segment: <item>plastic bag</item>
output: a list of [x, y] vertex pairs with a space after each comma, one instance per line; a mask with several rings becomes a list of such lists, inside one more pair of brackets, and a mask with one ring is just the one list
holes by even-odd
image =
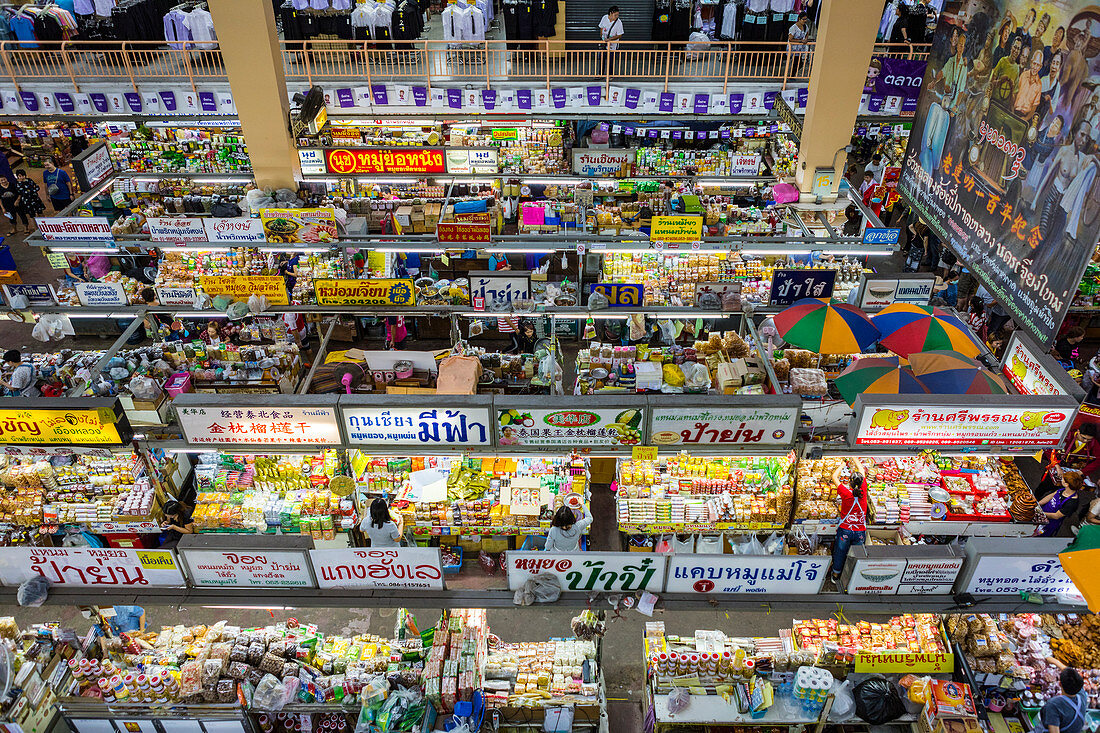
[[39, 575], [24, 582], [18, 587], [17, 596], [17, 601], [20, 606], [40, 607], [44, 603], [48, 596], [51, 583], [46, 577]]
[[778, 555], [783, 553], [784, 547], [784, 539], [773, 531], [763, 543], [764, 553], [770, 555]]
[[233, 298], [229, 295], [221, 294], [216, 296], [212, 300], [212, 304], [214, 308], [220, 311], [226, 311], [233, 302]]
[[240, 320], [250, 315], [251, 313], [248, 302], [233, 302], [226, 309], [226, 316], [232, 321]]
[[530, 605], [534, 603], [553, 603], [560, 597], [562, 588], [560, 580], [556, 575], [544, 574], [539, 574], [530, 578], [524, 583], [523, 587], [515, 592], [513, 602], [517, 605]]
[[671, 714], [677, 714], [687, 709], [690, 703], [690, 692], [685, 688], [675, 687], [670, 691], [668, 699], [668, 712]]
[[149, 377], [145, 376], [136, 376], [129, 382], [129, 388], [132, 396], [140, 400], [155, 401], [162, 395], [162, 391], [156, 381]]
[[853, 692], [856, 716], [862, 720], [873, 725], [882, 725], [898, 718], [905, 713], [905, 707], [895, 684], [880, 675], [874, 675], [858, 683], [854, 688]]
[[50, 339], [49, 329], [46, 323], [40, 320], [32, 329], [32, 337], [36, 340], [43, 342], [48, 342]]
[[247, 302], [249, 310], [254, 314], [258, 314], [267, 310], [269, 306], [268, 300], [265, 296], [257, 294], [252, 294], [249, 298]]
[[589, 295], [588, 302], [588, 306], [589, 310], [599, 310], [608, 308], [610, 304], [607, 296], [603, 292], [596, 290]]
[[768, 554], [765, 550], [764, 545], [759, 540], [757, 536], [753, 534], [750, 539], [745, 545], [744, 554], [758, 556]]
[[29, 308], [29, 301], [25, 294], [17, 293], [10, 298], [9, 305], [12, 310], [20, 310]]
[[472, 319], [469, 325], [469, 337], [473, 337], [481, 335], [484, 330], [483, 322], [479, 319]]
[[828, 716], [828, 720], [832, 722], [839, 722], [846, 721], [852, 718], [855, 706], [852, 690], [852, 684], [850, 680], [845, 680], [844, 682], [834, 683], [833, 690], [834, 700], [833, 705]]
[[278, 711], [282, 709], [286, 703], [286, 690], [283, 682], [271, 674], [265, 674], [257, 686], [253, 696], [253, 707], [264, 710]]

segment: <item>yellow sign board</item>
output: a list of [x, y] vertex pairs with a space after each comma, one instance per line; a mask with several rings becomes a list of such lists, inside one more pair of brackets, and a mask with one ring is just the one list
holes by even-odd
[[940, 673], [949, 674], [954, 672], [954, 655], [950, 653], [883, 652], [879, 653], [860, 652], [855, 659], [855, 671], [859, 673], [866, 672], [889, 673]]
[[65, 269], [69, 267], [68, 261], [65, 255], [61, 253], [47, 252], [45, 256], [50, 267], [54, 269]]
[[288, 305], [289, 303], [284, 277], [278, 276], [200, 276], [200, 283], [204, 291], [212, 297], [219, 295], [229, 295], [239, 300], [246, 299], [254, 294], [265, 296], [271, 305]]
[[658, 447], [654, 446], [633, 446], [632, 451], [632, 460], [642, 460], [655, 461], [658, 457]]
[[160, 570], [166, 570], [175, 569], [176, 566], [171, 554], [161, 551], [138, 551], [137, 556], [143, 569]]
[[370, 305], [415, 306], [415, 288], [411, 279], [315, 279], [314, 284], [318, 305]]
[[655, 216], [652, 220], [650, 239], [652, 241], [688, 243], [702, 240], [702, 231], [703, 221], [701, 216]]
[[98, 409], [0, 409], [0, 444], [59, 444], [92, 445], [118, 444], [122, 442], [115, 424], [104, 420]]

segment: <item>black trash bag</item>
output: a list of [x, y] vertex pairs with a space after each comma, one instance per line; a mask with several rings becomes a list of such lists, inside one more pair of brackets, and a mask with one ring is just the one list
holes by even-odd
[[881, 675], [874, 675], [858, 683], [853, 689], [856, 716], [872, 725], [882, 725], [901, 717], [905, 712], [905, 707], [896, 685]]

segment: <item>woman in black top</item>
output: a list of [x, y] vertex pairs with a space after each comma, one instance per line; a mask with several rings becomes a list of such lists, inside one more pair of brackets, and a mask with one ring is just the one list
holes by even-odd
[[34, 217], [41, 216], [45, 210], [45, 206], [40, 197], [38, 184], [34, 181], [29, 179], [25, 170], [21, 169], [15, 171], [16, 179], [16, 188], [19, 194], [19, 200], [18, 205], [33, 222]]
[[3, 208], [5, 217], [12, 222], [12, 228], [11, 235], [19, 231], [16, 219], [16, 215], [20, 217], [24, 225], [24, 229], [28, 227], [28, 220], [25, 212], [19, 205], [19, 193], [15, 187], [7, 177], [0, 176], [0, 204]]
[[161, 526], [164, 533], [164, 539], [161, 548], [174, 548], [178, 543], [184, 534], [194, 533], [194, 527], [192, 516], [180, 502], [170, 501], [164, 507], [165, 523]]

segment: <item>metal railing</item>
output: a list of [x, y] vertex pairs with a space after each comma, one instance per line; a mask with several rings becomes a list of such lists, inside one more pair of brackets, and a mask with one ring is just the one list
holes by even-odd
[[[660, 82], [666, 91], [673, 85], [689, 82], [722, 84], [724, 92], [731, 82], [766, 81], [783, 85], [808, 81], [815, 43], [789, 47], [785, 42], [713, 42], [699, 46], [665, 42], [623, 41], [612, 51], [600, 43], [587, 41], [486, 41], [474, 44], [457, 44], [432, 40], [382, 42], [318, 41], [281, 41], [281, 52], [288, 81], [310, 83], [402, 83], [432, 86], [446, 83], [483, 84], [504, 81], [526, 81], [551, 86], [557, 83], [600, 83], [607, 87], [626, 81]], [[124, 81], [136, 90], [138, 82], [185, 81], [195, 90], [196, 83], [228, 80], [218, 48], [185, 48], [159, 41], [74, 41], [46, 42], [0, 41], [0, 71], [17, 87], [26, 82], [67, 80], [78, 93], [82, 84], [107, 81]], [[903, 44], [877, 44], [875, 54], [896, 58], [926, 59], [929, 47]]]

